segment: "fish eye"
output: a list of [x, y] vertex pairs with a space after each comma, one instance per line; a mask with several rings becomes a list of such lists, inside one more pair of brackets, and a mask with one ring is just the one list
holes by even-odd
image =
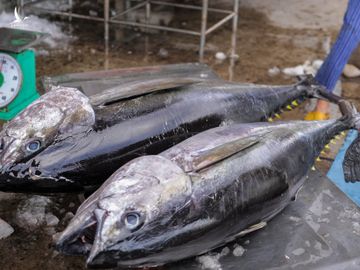
[[125, 215], [124, 220], [125, 225], [130, 231], [134, 231], [140, 228], [142, 224], [141, 220], [141, 216], [139, 213], [135, 212], [130, 212]]
[[41, 146], [41, 142], [39, 140], [35, 140], [30, 142], [26, 145], [26, 150], [31, 153], [33, 153], [39, 150]]

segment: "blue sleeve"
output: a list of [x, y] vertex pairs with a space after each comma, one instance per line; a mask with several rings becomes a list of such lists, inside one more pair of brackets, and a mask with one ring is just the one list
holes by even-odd
[[328, 90], [332, 91], [335, 87], [336, 83], [340, 76], [354, 49], [358, 46], [360, 39], [360, 0], [349, 0], [347, 10], [344, 17], [344, 21], [341, 29], [336, 41], [333, 46], [329, 54], [325, 60], [323, 64], [316, 75], [316, 80], [321, 84], [325, 86]]

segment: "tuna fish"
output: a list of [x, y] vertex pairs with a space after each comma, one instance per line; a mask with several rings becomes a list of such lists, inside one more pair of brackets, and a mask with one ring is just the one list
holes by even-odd
[[5, 170], [15, 163], [31, 157], [40, 150], [54, 142], [55, 138], [67, 133], [74, 134], [80, 132], [87, 131], [95, 122], [95, 113], [87, 97], [78, 90], [71, 88], [54, 87], [51, 91], [31, 104], [10, 122], [6, 123], [0, 133], [0, 168]]
[[240, 236], [265, 226], [269, 220], [285, 208], [305, 181], [308, 172], [324, 147], [336, 134], [353, 127], [360, 116], [356, 115], [335, 120], [313, 122], [295, 121], [291, 122], [239, 124], [214, 128], [194, 136], [159, 154], [139, 157], [127, 163], [115, 172], [104, 184], [81, 205], [73, 219], [57, 240], [57, 249], [66, 254], [79, 255], [87, 255], [87, 267], [154, 267], [201, 254], [230, 242]]
[[[93, 129], [97, 130], [114, 124], [131, 116], [118, 113], [120, 106], [126, 106], [126, 102], [122, 102], [118, 107], [117, 104], [105, 105], [120, 100], [131, 98], [170, 88], [178, 87], [205, 80], [219, 79], [206, 65], [194, 64], [180, 64], [178, 65], [171, 65], [109, 71], [107, 73], [115, 73], [116, 77], [103, 82], [108, 88], [88, 97], [78, 90], [74, 88], [59, 86], [52, 87], [50, 91], [31, 104], [16, 117], [5, 125], [0, 133], [0, 167], [5, 169], [17, 162], [23, 161], [42, 150], [55, 141], [65, 136]], [[84, 86], [79, 73], [76, 81], [72, 81], [73, 86]], [[99, 77], [93, 84], [99, 83]], [[93, 78], [97, 74], [91, 74]]]
[[315, 95], [321, 87], [315, 84], [310, 80], [306, 79], [297, 84], [286, 86], [267, 86], [232, 83], [216, 80], [202, 82], [168, 90], [123, 100], [117, 102], [118, 111], [112, 113], [113, 117], [121, 120], [107, 128], [99, 130], [92, 130], [64, 138], [48, 146], [27, 160], [15, 164], [0, 174], [0, 190], [16, 192], [58, 192], [81, 191], [99, 186], [119, 167], [132, 159], [145, 154], [157, 154], [195, 134], [211, 128], [232, 123], [260, 121], [271, 117], [283, 107], [288, 107], [307, 97]]

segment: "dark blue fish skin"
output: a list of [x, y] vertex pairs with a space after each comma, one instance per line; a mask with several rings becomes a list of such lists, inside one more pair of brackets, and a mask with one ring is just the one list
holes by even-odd
[[[248, 168], [232, 179], [223, 179], [219, 181], [233, 181], [232, 185], [221, 185], [225, 187], [214, 194], [214, 185], [207, 183], [191, 196], [192, 204], [175, 214], [171, 213], [172, 218], [163, 228], [156, 223], [151, 229], [152, 233], [146, 242], [146, 235], [140, 233], [129, 240], [131, 247], [127, 246], [127, 240], [119, 245], [119, 250], [101, 254], [87, 265], [98, 267], [97, 262], [105, 261], [107, 266], [114, 265], [126, 267], [142, 267], [160, 265], [201, 254], [234, 240], [239, 232], [253, 225], [268, 221], [285, 208], [305, 181], [305, 177], [326, 144], [337, 134], [350, 127], [340, 121], [331, 120], [326, 123], [319, 124], [319, 127], [309, 127], [315, 123], [308, 123], [298, 129], [286, 130], [280, 129], [266, 138], [270, 146], [255, 145], [254, 156], [261, 157], [259, 162], [245, 164], [241, 167]], [[173, 231], [165, 233], [164, 228], [172, 223], [183, 224], [200, 219], [214, 219], [218, 221], [206, 228], [206, 226], [179, 234]], [[169, 239], [164, 243], [155, 242], [151, 239], [161, 235], [172, 235], [171, 242]], [[245, 161], [242, 159], [236, 160], [236, 154], [231, 161], [226, 160], [208, 169], [216, 171], [218, 167], [224, 166], [223, 163]], [[297, 137], [301, 130], [305, 131], [303, 136]], [[195, 210], [196, 214], [189, 220], [187, 219]], [[160, 155], [169, 157], [166, 152]], [[252, 161], [251, 154], [247, 158]], [[120, 262], [115, 258], [121, 258]], [[272, 135], [276, 135], [275, 140]]]
[[122, 165], [132, 159], [147, 154], [157, 154], [182, 141], [200, 132], [223, 124], [261, 121], [271, 116], [281, 108], [295, 100], [301, 100], [314, 94], [314, 89], [319, 87], [311, 81], [305, 80], [297, 84], [286, 86], [271, 86], [245, 85], [220, 81], [209, 81], [142, 96], [133, 99], [120, 101], [117, 105], [118, 110], [114, 113], [116, 119], [123, 117], [122, 121], [102, 130], [95, 130], [61, 139], [33, 157], [25, 163], [18, 163], [0, 174], [0, 190], [12, 192], [80, 192], [97, 187]]
[[[186, 140], [156, 156], [146, 156], [130, 161], [111, 176], [81, 207], [73, 220], [58, 241], [57, 248], [64, 253], [88, 255], [87, 267], [154, 267], [201, 254], [232, 241], [245, 231], [257, 225], [268, 221], [286, 207], [304, 182], [308, 172], [324, 147], [334, 136], [342, 131], [352, 127], [352, 122], [344, 119], [313, 122], [296, 121], [287, 123], [265, 123], [239, 124], [211, 129]], [[121, 218], [130, 206], [132, 211], [144, 211], [146, 217], [144, 225], [137, 231], [130, 232], [121, 225]], [[82, 225], [89, 224], [91, 218], [97, 225], [95, 240], [84, 249], [84, 243], [77, 241], [88, 228]], [[179, 182], [186, 183], [179, 186]], [[150, 198], [144, 194], [151, 194]]]

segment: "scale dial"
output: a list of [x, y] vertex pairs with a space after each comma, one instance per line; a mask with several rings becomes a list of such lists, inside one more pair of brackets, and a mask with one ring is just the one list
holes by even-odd
[[23, 79], [22, 71], [19, 65], [15, 59], [8, 54], [0, 53], [0, 108], [6, 107], [8, 105], [13, 101], [19, 92], [22, 84], [22, 77]]

